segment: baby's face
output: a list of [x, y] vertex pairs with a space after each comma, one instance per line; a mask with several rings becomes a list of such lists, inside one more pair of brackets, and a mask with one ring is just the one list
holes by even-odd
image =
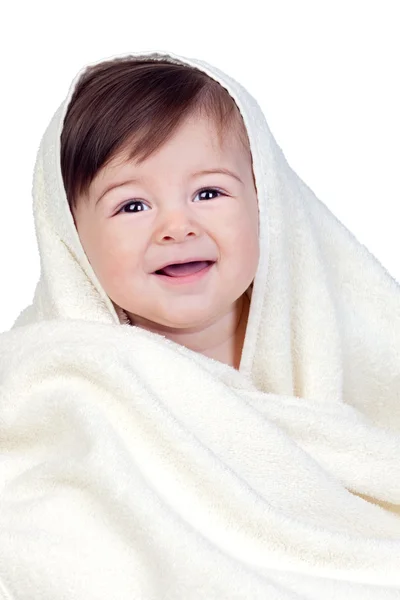
[[[84, 199], [79, 199], [75, 217], [77, 229], [85, 252], [103, 288], [112, 301], [128, 313], [134, 324], [156, 330], [180, 329], [184, 328], [196, 330], [231, 309], [232, 305], [245, 291], [254, 279], [259, 259], [258, 224], [258, 204], [253, 180], [250, 153], [245, 151], [236, 135], [231, 132], [225, 137], [223, 147], [219, 148], [215, 128], [207, 119], [192, 116], [166, 144], [139, 166], [120, 155], [98, 173]], [[165, 264], [189, 257], [206, 257], [217, 261], [205, 276], [190, 284], [170, 285], [153, 272]], [[220, 168], [231, 170], [240, 180], [222, 173], [196, 175], [197, 171]]]

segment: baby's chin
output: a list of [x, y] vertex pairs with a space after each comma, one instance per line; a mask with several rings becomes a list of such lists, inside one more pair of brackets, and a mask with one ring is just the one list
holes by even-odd
[[205, 323], [212, 321], [209, 314], [205, 313], [204, 309], [199, 312], [198, 306], [194, 311], [189, 310], [186, 305], [183, 311], [177, 307], [173, 308], [169, 307], [165, 310], [157, 313], [151, 313], [140, 314], [121, 307], [114, 302], [113, 303], [117, 314], [121, 322], [159, 333], [166, 332], [178, 332], [187, 329], [191, 329], [195, 332], [204, 327]]
[[192, 333], [199, 333], [206, 327], [210, 326], [214, 319], [209, 314], [199, 315], [198, 311], [192, 315], [188, 309], [184, 315], [181, 311], [169, 311], [169, 315], [163, 316], [159, 315], [155, 316], [147, 317], [127, 312], [127, 317], [132, 325], [158, 333], [163, 334], [172, 334], [181, 332]]

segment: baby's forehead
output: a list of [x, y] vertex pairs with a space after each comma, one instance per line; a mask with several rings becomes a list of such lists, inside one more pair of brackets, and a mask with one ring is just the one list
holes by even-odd
[[202, 118], [194, 116], [183, 121], [181, 128], [175, 129], [171, 135], [149, 153], [140, 156], [140, 149], [147, 146], [146, 136], [132, 136], [108, 158], [105, 164], [98, 169], [89, 186], [88, 194], [96, 195], [99, 190], [116, 181], [129, 181], [133, 184], [157, 183], [165, 178], [170, 179], [171, 173], [178, 178], [188, 181], [202, 171], [215, 172], [224, 168], [236, 174], [239, 183], [243, 186], [246, 182], [249, 186], [254, 187], [254, 173], [249, 178], [249, 170], [252, 171], [252, 162], [249, 144], [243, 133], [243, 129], [238, 126], [228, 127], [219, 127], [218, 122], [208, 117]]
[[[187, 173], [190, 176], [198, 173], [215, 170], [215, 172], [224, 170], [229, 171], [229, 167], [234, 170], [239, 168], [241, 153], [243, 157], [248, 155], [247, 149], [243, 149], [240, 137], [238, 133], [234, 133], [220, 140], [216, 136], [209, 140], [209, 144], [205, 145], [203, 153], [199, 152], [200, 158], [196, 155], [191, 161], [189, 155], [187, 162], [179, 161], [176, 167], [176, 171], [181, 171], [184, 176]], [[144, 176], [148, 173], [155, 174], [155, 170], [159, 163], [151, 160], [151, 155], [147, 160], [141, 161], [131, 157], [132, 149], [129, 145], [115, 153], [99, 171], [95, 178], [107, 176], [112, 176], [118, 173], [125, 172], [137, 173], [138, 177]], [[192, 141], [196, 144], [199, 141], [195, 136]], [[168, 154], [168, 150], [166, 150], [164, 156]], [[235, 149], [232, 147], [235, 143]], [[173, 154], [171, 154], [172, 158], [173, 163]], [[210, 145], [212, 149], [210, 152]]]

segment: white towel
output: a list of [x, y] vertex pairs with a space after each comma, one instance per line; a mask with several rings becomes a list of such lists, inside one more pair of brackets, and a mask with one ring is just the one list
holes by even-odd
[[253, 289], [245, 341], [239, 370], [186, 348], [158, 334], [125, 324], [102, 288], [84, 252], [67, 203], [60, 170], [60, 136], [63, 119], [74, 87], [86, 67], [79, 72], [41, 140], [34, 176], [34, 216], [42, 270], [32, 305], [23, 311], [10, 331], [0, 334], [0, 598], [10, 600], [211, 600], [400, 599], [400, 287], [382, 265], [343, 225], [292, 170], [270, 132], [258, 102], [234, 79], [206, 62], [161, 51], [129, 54], [181, 62], [200, 68], [226, 88], [239, 106], [250, 140], [260, 217], [260, 259]]

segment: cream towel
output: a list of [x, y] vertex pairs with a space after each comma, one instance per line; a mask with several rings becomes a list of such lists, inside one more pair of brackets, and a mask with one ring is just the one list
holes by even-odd
[[67, 204], [60, 171], [60, 133], [65, 112], [81, 70], [46, 131], [39, 150], [34, 179], [34, 215], [41, 262], [41, 274], [32, 305], [22, 312], [11, 330], [0, 335], [0, 597], [9, 600], [211, 600], [400, 599], [400, 288], [394, 279], [293, 172], [271, 134], [258, 103], [238, 82], [208, 63], [170, 53], [147, 51], [131, 55], [183, 62], [201, 68], [228, 89], [242, 113], [251, 145], [260, 212], [260, 261], [253, 288], [247, 332], [239, 371], [185, 348], [160, 335], [126, 325], [100, 285], [84, 253]]

